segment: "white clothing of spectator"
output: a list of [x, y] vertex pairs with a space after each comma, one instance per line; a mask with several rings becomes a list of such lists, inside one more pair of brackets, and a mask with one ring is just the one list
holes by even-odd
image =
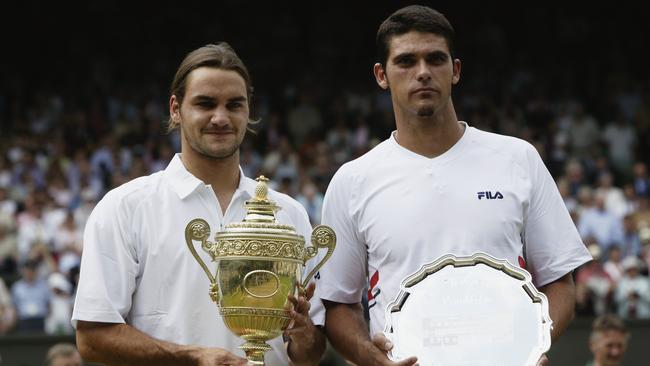
[[50, 275], [48, 279], [48, 283], [51, 293], [48, 315], [45, 320], [45, 332], [48, 334], [72, 334], [74, 331], [70, 321], [72, 314], [72, 310], [73, 300], [71, 294], [72, 290], [72, 286], [65, 276], [61, 273], [55, 272]]
[[621, 117], [616, 121], [608, 124], [602, 134], [602, 138], [608, 146], [608, 157], [612, 165], [618, 172], [629, 171], [634, 161], [634, 151], [636, 144], [636, 134], [634, 128]]
[[605, 209], [605, 203], [603, 195], [597, 195], [595, 207], [584, 210], [582, 213], [577, 226], [581, 236], [585, 240], [589, 238], [594, 238], [604, 252], [607, 252], [612, 245], [619, 244], [623, 241], [623, 233], [622, 222], [620, 218]]
[[623, 261], [622, 266], [625, 271], [625, 275], [619, 282], [616, 290], [615, 299], [617, 303], [619, 316], [626, 319], [646, 319], [650, 318], [650, 279], [640, 274], [643, 264], [637, 257], [628, 257]]

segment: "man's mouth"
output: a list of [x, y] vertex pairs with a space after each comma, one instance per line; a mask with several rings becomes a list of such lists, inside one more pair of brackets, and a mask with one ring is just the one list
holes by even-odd
[[423, 88], [418, 88], [412, 91], [412, 94], [423, 93], [431, 93], [436, 92], [436, 90], [430, 87], [421, 87]]

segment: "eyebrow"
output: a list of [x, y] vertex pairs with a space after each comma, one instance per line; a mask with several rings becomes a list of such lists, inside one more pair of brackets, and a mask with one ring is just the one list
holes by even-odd
[[401, 53], [396, 55], [392, 58], [393, 62], [396, 62], [401, 61], [405, 59], [411, 58], [415, 56], [415, 54], [411, 52], [404, 52], [406, 53]]
[[239, 96], [235, 97], [228, 99], [229, 102], [243, 102], [247, 101], [247, 98], [244, 96]]
[[[414, 57], [415, 57], [415, 53], [413, 52], [405, 52], [396, 55], [392, 58], [393, 62], [397, 62]], [[444, 51], [440, 50], [435, 50], [430, 52], [426, 53], [425, 57], [432, 56], [440, 56], [449, 57], [448, 53]]]
[[[200, 94], [192, 97], [191, 100], [200, 102], [205, 101], [214, 101], [215, 99], [214, 97]], [[236, 96], [231, 98], [230, 99], [229, 97], [228, 102], [244, 102], [248, 99], [244, 96]]]

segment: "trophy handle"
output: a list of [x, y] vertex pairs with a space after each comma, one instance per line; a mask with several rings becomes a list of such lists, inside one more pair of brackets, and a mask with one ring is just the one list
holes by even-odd
[[210, 234], [210, 226], [205, 220], [198, 218], [188, 223], [185, 229], [185, 237], [186, 243], [190, 251], [196, 260], [200, 265], [206, 274], [211, 284], [209, 294], [214, 302], [218, 302], [218, 286], [216, 282], [215, 275], [212, 274], [205, 263], [198, 254], [194, 246], [193, 240], [200, 241], [203, 249], [204, 250], [212, 255], [211, 250], [214, 244], [207, 240]]
[[336, 245], [336, 235], [333, 229], [324, 225], [319, 225], [313, 229], [311, 239], [312, 246], [306, 248], [305, 257], [305, 262], [316, 256], [319, 248], [327, 248], [328, 250], [325, 256], [305, 278], [302, 284], [303, 288], [307, 287], [312, 277], [324, 264], [332, 255]]

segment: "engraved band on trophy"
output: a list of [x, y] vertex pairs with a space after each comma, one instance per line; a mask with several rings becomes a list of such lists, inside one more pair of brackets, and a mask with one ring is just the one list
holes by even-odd
[[[255, 192], [255, 197], [245, 203], [247, 213], [243, 222], [227, 224], [225, 230], [215, 234], [214, 242], [208, 241], [211, 229], [205, 220], [198, 218], [188, 222], [185, 231], [185, 238], [189, 249], [205, 272], [210, 282], [209, 295], [216, 304], [226, 326], [236, 335], [246, 341], [241, 347], [250, 362], [255, 365], [264, 365], [264, 353], [271, 348], [266, 341], [280, 336], [291, 320], [288, 314], [292, 305], [286, 297], [290, 294], [297, 295], [308, 283], [311, 278], [331, 256], [336, 244], [336, 237], [332, 228], [322, 225], [313, 228], [311, 239], [312, 246], [305, 247], [305, 239], [296, 233], [294, 226], [279, 224], [274, 215], [281, 208], [268, 198], [267, 178], [260, 176]], [[327, 248], [327, 254], [301, 282], [301, 274], [306, 261], [316, 256], [319, 248]], [[197, 253], [194, 245], [195, 241], [200, 242], [203, 250], [210, 254], [212, 261], [216, 263], [216, 270], [214, 274]]]
[[417, 271], [402, 281], [399, 294], [386, 308], [386, 321], [384, 332], [394, 346], [389, 356], [395, 360], [417, 355], [419, 365], [436, 366], [498, 365], [511, 366], [534, 366], [542, 355], [550, 349], [552, 324], [546, 296], [535, 288], [530, 273], [503, 260], [498, 260], [482, 252], [471, 256], [461, 257], [446, 255], [432, 263], [424, 265]]

